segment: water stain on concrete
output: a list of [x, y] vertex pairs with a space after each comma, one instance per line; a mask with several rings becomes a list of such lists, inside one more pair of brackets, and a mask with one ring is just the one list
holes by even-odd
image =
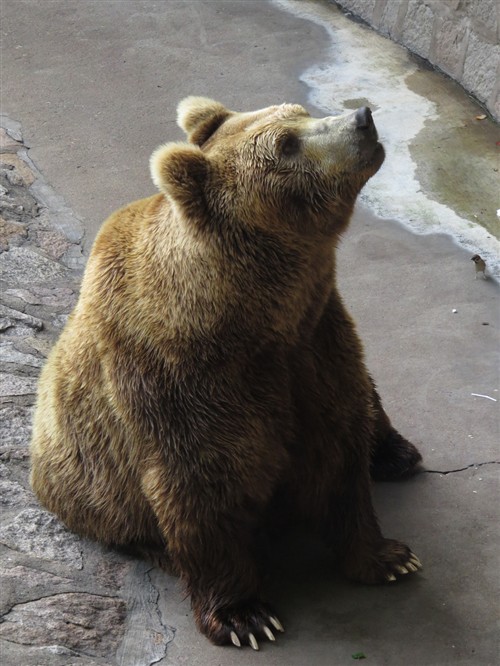
[[367, 106], [374, 112], [380, 108], [376, 104], [364, 97], [357, 97], [359, 98], [347, 99], [343, 100], [343, 104], [344, 108], [356, 110], [360, 107]]
[[476, 223], [486, 228], [493, 236], [500, 239], [500, 221], [496, 214], [500, 199], [493, 194], [498, 191], [500, 162], [499, 153], [500, 129], [496, 123], [488, 117], [480, 119], [483, 115], [476, 103], [469, 99], [460, 86], [436, 72], [418, 70], [406, 77], [406, 83], [411, 90], [429, 99], [436, 104], [437, 118], [426, 120], [423, 129], [411, 143], [409, 152], [417, 166], [416, 175], [423, 189], [435, 200], [453, 209], [462, 217], [471, 220], [471, 227]]

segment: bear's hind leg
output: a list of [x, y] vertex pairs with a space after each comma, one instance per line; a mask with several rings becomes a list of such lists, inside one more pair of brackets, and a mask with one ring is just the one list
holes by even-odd
[[373, 386], [373, 401], [376, 417], [374, 441], [372, 452], [370, 472], [373, 480], [378, 481], [392, 481], [411, 477], [418, 472], [422, 456], [416, 447], [396, 431], [384, 410], [379, 395]]
[[376, 440], [371, 462], [371, 476], [374, 481], [391, 481], [407, 479], [418, 473], [419, 464], [422, 460], [422, 456], [413, 444], [408, 441], [393, 428], [382, 438]]
[[417, 571], [421, 566], [419, 559], [406, 545], [398, 541], [384, 538], [381, 533], [372, 504], [368, 471], [353, 472], [346, 479], [342, 492], [336, 491], [332, 494], [327, 523], [327, 539], [329, 534], [332, 540], [338, 543], [340, 550], [341, 564], [344, 572], [350, 579], [369, 584], [391, 582], [403, 575]]

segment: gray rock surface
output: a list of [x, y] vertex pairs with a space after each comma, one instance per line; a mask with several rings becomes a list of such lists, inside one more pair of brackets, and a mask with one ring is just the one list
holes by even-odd
[[43, 322], [40, 320], [28, 314], [15, 310], [4, 305], [0, 304], [0, 330], [4, 331], [11, 328], [15, 328], [19, 325], [37, 330], [41, 330], [43, 327]]
[[[30, 190], [41, 178], [30, 166], [20, 132], [12, 122], [9, 128], [2, 128], [0, 135], [0, 418], [0, 588], [0, 652], [2, 664], [43, 665], [70, 664], [86, 666], [109, 663], [107, 656], [115, 653], [123, 638], [126, 602], [115, 595], [118, 586], [110, 590], [107, 580], [118, 583], [124, 563], [118, 559], [108, 566], [106, 575], [95, 573], [95, 588], [80, 584], [74, 579], [82, 572], [85, 546], [77, 536], [69, 532], [50, 514], [41, 509], [28, 485], [28, 448], [31, 431], [31, 419], [38, 374], [56, 335], [75, 303], [80, 274], [62, 263], [69, 255], [77, 265], [82, 248], [51, 223], [51, 212]], [[50, 188], [44, 183], [42, 189], [49, 194]]]
[[40, 368], [43, 363], [42, 359], [32, 354], [22, 352], [15, 348], [14, 343], [10, 342], [0, 342], [0, 365], [4, 363], [15, 363], [27, 366], [30, 368], [33, 367]]
[[0, 397], [9, 397], [29, 395], [33, 395], [36, 390], [36, 378], [17, 375], [12, 373], [0, 373]]
[[[68, 565], [75, 569], [83, 569], [83, 564], [80, 546], [80, 539], [74, 534], [65, 529], [59, 521], [52, 515], [36, 507], [32, 507], [23, 510], [0, 527], [0, 543], [8, 547], [41, 559], [58, 561]], [[29, 498], [30, 504], [35, 501], [34, 495], [30, 494]]]
[[29, 285], [33, 283], [41, 283], [58, 278], [62, 278], [64, 274], [64, 270], [61, 265], [48, 256], [34, 249], [23, 246], [24, 247], [12, 247], [9, 252], [5, 254], [0, 269], [0, 280], [12, 280], [12, 282], [22, 285]]
[[16, 642], [3, 640], [0, 653], [5, 664], [19, 666], [62, 666], [112, 666], [112, 662], [107, 659], [92, 659], [74, 650], [58, 645], [48, 645], [37, 647], [33, 647], [22, 645]]
[[18, 506], [27, 504], [32, 498], [23, 486], [16, 482], [2, 479], [0, 482], [0, 505], [7, 506]]
[[[2, 666], [112, 666], [118, 662], [123, 666], [148, 665], [162, 661], [176, 630], [165, 624], [158, 606], [160, 588], [151, 582], [150, 566], [89, 543], [69, 531], [52, 515], [39, 506], [28, 484], [28, 450], [38, 374], [59, 332], [76, 302], [82, 266], [81, 229], [79, 221], [53, 192], [30, 163], [18, 126], [3, 117], [6, 126], [0, 133], [0, 323], [0, 658]], [[57, 202], [57, 211], [50, 207]]]
[[27, 456], [28, 446], [31, 433], [31, 408], [11, 402], [13, 396], [7, 396], [10, 400], [0, 407], [0, 459], [4, 459], [8, 460], [14, 452], [18, 452], [18, 456]]
[[82, 653], [94, 656], [109, 656], [114, 654], [123, 636], [126, 607], [124, 601], [118, 598], [82, 593], [59, 593], [32, 601], [15, 605], [4, 617], [0, 629], [0, 638], [24, 645], [45, 646], [47, 642], [47, 629], [50, 629], [51, 638], [54, 643]]

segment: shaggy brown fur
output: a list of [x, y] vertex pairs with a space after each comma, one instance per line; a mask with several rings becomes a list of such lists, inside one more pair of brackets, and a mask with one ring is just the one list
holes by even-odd
[[199, 628], [215, 643], [251, 643], [280, 625], [270, 608], [261, 601], [261, 583], [254, 556], [254, 534], [274, 509], [312, 521], [328, 540], [339, 544], [341, 566], [349, 577], [368, 583], [383, 582], [418, 568], [418, 559], [401, 543], [383, 539], [370, 500], [370, 476], [394, 479], [412, 471], [420, 458], [418, 451], [392, 428], [365, 368], [361, 343], [336, 289], [334, 245], [350, 219], [357, 193], [385, 159], [368, 109], [337, 118], [312, 119], [301, 106], [284, 105], [244, 114], [231, 112], [212, 100], [188, 97], [179, 107], [179, 121], [192, 143], [163, 145], [151, 158], [152, 177], [162, 193], [119, 210], [107, 220], [95, 242], [84, 277], [80, 299], [42, 373], [32, 443], [32, 485], [42, 503], [78, 533], [113, 545], [136, 545], [147, 551], [163, 551], [187, 586]]

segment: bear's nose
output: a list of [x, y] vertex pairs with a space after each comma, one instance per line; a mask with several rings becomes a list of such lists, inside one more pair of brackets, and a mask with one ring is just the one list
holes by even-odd
[[373, 125], [372, 113], [369, 107], [364, 106], [359, 108], [355, 113], [356, 128], [363, 130], [371, 128]]

